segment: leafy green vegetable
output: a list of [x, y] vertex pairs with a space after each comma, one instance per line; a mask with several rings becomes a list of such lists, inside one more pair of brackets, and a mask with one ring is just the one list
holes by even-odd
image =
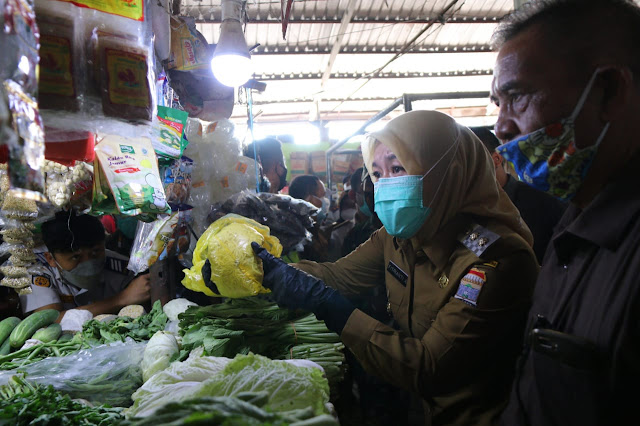
[[152, 376], [156, 373], [165, 369], [168, 367], [172, 358], [179, 353], [179, 349], [178, 344], [175, 338], [172, 334], [162, 331], [158, 331], [149, 341], [144, 351], [143, 359], [141, 364], [143, 381], [147, 381]]
[[268, 397], [265, 392], [239, 394], [235, 397], [206, 397], [194, 399], [178, 403], [170, 403], [156, 412], [153, 416], [132, 418], [124, 422], [122, 426], [156, 426], [169, 424], [174, 425], [244, 425], [294, 426], [307, 424], [312, 425], [328, 425], [338, 426], [338, 422], [332, 417], [328, 415], [322, 415], [318, 417], [314, 417], [312, 410], [303, 409], [290, 411], [285, 413], [273, 413], [265, 410], [263, 406]]
[[181, 360], [196, 347], [203, 347], [205, 355], [231, 357], [240, 354], [256, 353], [274, 359], [286, 359], [295, 358], [312, 360], [323, 367], [332, 386], [336, 385], [343, 379], [345, 361], [342, 344], [338, 335], [328, 330], [323, 322], [317, 320], [313, 314], [298, 315], [292, 311], [280, 308], [274, 303], [255, 297], [242, 299], [228, 299], [222, 304], [199, 307], [191, 307], [179, 315], [182, 343]]
[[63, 341], [55, 341], [46, 343], [42, 343], [23, 349], [14, 352], [4, 356], [0, 356], [0, 370], [10, 370], [23, 367], [46, 358], [54, 356], [65, 356], [84, 348], [88, 348], [90, 345], [78, 336], [74, 336], [73, 340]]
[[135, 404], [126, 411], [127, 416], [145, 417], [150, 416], [171, 402], [182, 402], [201, 397], [233, 396], [238, 397], [247, 392], [266, 392], [268, 397], [263, 406], [270, 411], [281, 412], [296, 409], [308, 409], [310, 416], [325, 412], [325, 405], [328, 401], [328, 383], [318, 368], [299, 367], [282, 360], [273, 360], [257, 355], [239, 355], [233, 360], [218, 357], [198, 356], [203, 350], [195, 350], [186, 361], [173, 363], [167, 369], [157, 373], [132, 395]]
[[122, 409], [105, 406], [92, 407], [72, 400], [69, 396], [56, 391], [52, 386], [33, 385], [18, 377], [14, 376], [8, 385], [0, 386], [0, 425], [10, 424], [18, 426], [27, 425], [113, 425], [124, 419], [121, 413]]
[[161, 303], [159, 300], [154, 303], [152, 310], [148, 313], [137, 318], [123, 317], [119, 317], [109, 322], [104, 323], [96, 320], [91, 320], [84, 324], [82, 332], [82, 336], [84, 340], [92, 345], [122, 341], [129, 337], [137, 341], [149, 340], [157, 331], [163, 330], [167, 322], [167, 316], [163, 312]]
[[280, 412], [311, 407], [316, 415], [322, 414], [326, 411], [325, 404], [329, 402], [329, 387], [327, 381], [322, 375], [322, 371], [316, 368], [298, 367], [282, 361], [274, 361], [259, 355], [237, 355], [221, 372], [203, 383], [202, 387], [197, 391], [196, 396], [234, 396], [242, 392], [254, 392], [265, 391], [269, 393], [269, 398], [265, 407], [273, 411]]

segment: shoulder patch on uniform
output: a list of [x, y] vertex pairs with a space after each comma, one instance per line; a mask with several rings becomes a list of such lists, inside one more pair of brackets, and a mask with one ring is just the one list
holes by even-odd
[[479, 225], [474, 225], [470, 231], [465, 233], [460, 236], [459, 240], [462, 244], [479, 257], [495, 242], [500, 239], [499, 235]]
[[35, 275], [33, 276], [32, 277], [32, 283], [37, 286], [47, 288], [51, 286], [51, 281], [49, 277], [45, 275]]
[[482, 288], [486, 281], [486, 276], [485, 272], [477, 268], [471, 268], [461, 280], [457, 291], [454, 297], [473, 306], [477, 306], [477, 300]]
[[123, 274], [125, 274], [128, 272], [127, 267], [128, 261], [125, 260], [107, 256], [106, 260], [105, 269]]

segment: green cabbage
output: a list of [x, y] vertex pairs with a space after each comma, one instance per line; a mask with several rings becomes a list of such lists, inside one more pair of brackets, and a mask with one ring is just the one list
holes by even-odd
[[173, 363], [166, 369], [154, 375], [137, 391], [131, 396], [135, 404], [126, 412], [127, 416], [145, 417], [152, 415], [161, 408], [172, 402], [179, 402], [204, 397], [233, 396], [246, 392], [267, 392], [269, 398], [263, 408], [276, 412], [284, 412], [311, 407], [316, 416], [327, 412], [325, 405], [329, 400], [329, 387], [321, 369], [317, 368], [300, 367], [286, 361], [273, 360], [257, 355], [238, 355], [233, 360], [217, 357], [199, 356], [203, 351], [193, 351], [186, 361]]
[[144, 383], [155, 374], [160, 371], [166, 369], [170, 364], [171, 359], [179, 353], [179, 348], [176, 339], [172, 334], [162, 331], [158, 331], [152, 337], [145, 348], [143, 358], [141, 365], [143, 380]]

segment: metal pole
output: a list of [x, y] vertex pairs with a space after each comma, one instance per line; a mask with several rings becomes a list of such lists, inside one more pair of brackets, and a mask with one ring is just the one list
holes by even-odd
[[410, 96], [407, 94], [403, 94], [402, 101], [403, 99], [404, 108], [405, 112], [409, 112], [412, 111], [412, 102]]
[[[332, 186], [331, 171], [331, 159], [334, 152], [350, 140], [354, 136], [362, 134], [370, 124], [377, 121], [385, 116], [402, 104], [403, 99], [402, 97], [395, 100], [391, 105], [368, 120], [355, 132], [348, 137], [338, 142], [326, 151], [327, 173], [327, 185], [330, 190]], [[329, 201], [332, 202], [332, 195], [329, 195]]]

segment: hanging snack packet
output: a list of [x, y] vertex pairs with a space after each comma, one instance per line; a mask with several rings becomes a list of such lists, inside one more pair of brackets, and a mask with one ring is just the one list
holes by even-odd
[[25, 93], [20, 85], [7, 79], [4, 83], [4, 89], [6, 93], [11, 117], [11, 125], [13, 132], [7, 132], [7, 137], [5, 141], [9, 148], [9, 180], [11, 189], [15, 191], [16, 196], [44, 202], [44, 180], [42, 169], [44, 162], [44, 136], [43, 125], [37, 107], [37, 103]]
[[39, 66], [38, 99], [39, 107], [45, 109], [59, 109], [71, 111], [77, 111], [79, 107], [78, 85], [80, 78], [74, 35], [75, 18], [69, 17], [50, 15], [48, 10], [38, 10], [37, 18], [41, 33], [40, 40], [40, 59]]
[[131, 121], [152, 121], [154, 107], [151, 89], [153, 80], [150, 61], [151, 52], [148, 46], [138, 45], [136, 37], [128, 37], [111, 34], [101, 31], [95, 31], [92, 36], [94, 65], [94, 76], [98, 81], [99, 90], [102, 100], [102, 108], [105, 116], [120, 118]]
[[183, 156], [181, 158], [173, 161], [164, 171], [164, 178], [163, 182], [167, 201], [172, 204], [185, 204], [188, 200], [191, 187], [193, 165], [194, 167], [193, 161], [187, 157]]
[[188, 142], [183, 138], [184, 129], [188, 118], [188, 112], [162, 106], [158, 106], [157, 122], [154, 123], [154, 129], [152, 141], [154, 149], [158, 155], [179, 159]]
[[116, 213], [113, 208], [122, 215], [135, 216], [142, 214], [157, 214], [170, 213], [171, 209], [168, 205], [159, 174], [157, 159], [150, 140], [146, 138], [128, 139], [112, 135], [104, 137], [96, 146], [96, 151], [93, 209], [107, 213]]

